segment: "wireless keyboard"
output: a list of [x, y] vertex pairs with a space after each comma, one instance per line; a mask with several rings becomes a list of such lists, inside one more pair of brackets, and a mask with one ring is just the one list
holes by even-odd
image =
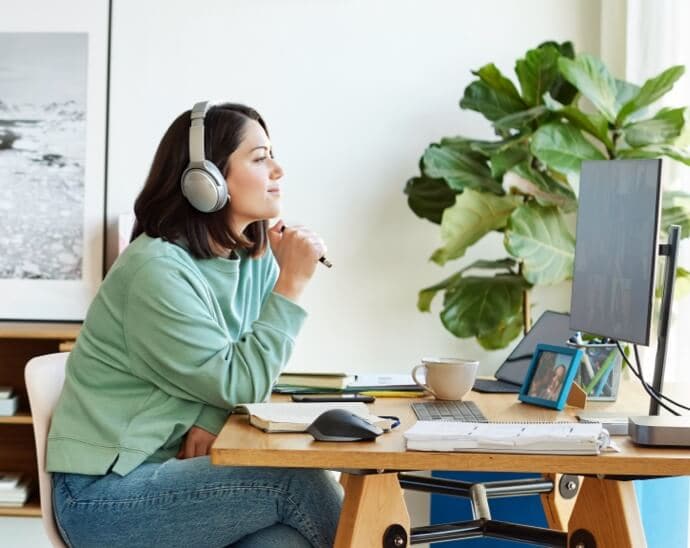
[[431, 421], [479, 422], [484, 423], [488, 421], [475, 402], [469, 401], [434, 401], [432, 402], [411, 403], [412, 407], [416, 415], [418, 420]]

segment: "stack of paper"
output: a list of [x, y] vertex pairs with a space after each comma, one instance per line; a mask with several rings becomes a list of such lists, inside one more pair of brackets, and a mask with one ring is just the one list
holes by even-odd
[[29, 481], [25, 479], [23, 480], [20, 474], [14, 473], [4, 473], [0, 472], [0, 506], [21, 506], [26, 502], [29, 492]]
[[567, 423], [485, 423], [430, 421], [419, 421], [405, 433], [407, 449], [425, 451], [450, 451], [557, 454], [598, 454], [603, 450], [617, 450], [611, 443], [608, 432], [599, 424]]
[[388, 419], [383, 418], [370, 414], [366, 404], [359, 402], [349, 402], [343, 403], [267, 403], [245, 404], [235, 407], [236, 411], [249, 414], [250, 424], [267, 432], [304, 432], [313, 421], [324, 412], [331, 409], [344, 409], [360, 416], [369, 422], [378, 426], [384, 430], [390, 430], [392, 422]]
[[11, 387], [5, 386], [0, 386], [0, 416], [10, 416], [15, 414], [17, 409], [18, 403], [18, 398]]

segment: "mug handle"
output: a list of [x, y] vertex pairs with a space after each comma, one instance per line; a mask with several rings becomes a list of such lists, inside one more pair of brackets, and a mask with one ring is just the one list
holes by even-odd
[[415, 366], [412, 371], [412, 377], [415, 383], [431, 394], [436, 398], [436, 393], [426, 384], [420, 381], [417, 376], [417, 370], [424, 369], [426, 375], [427, 368], [426, 364], [422, 364]]

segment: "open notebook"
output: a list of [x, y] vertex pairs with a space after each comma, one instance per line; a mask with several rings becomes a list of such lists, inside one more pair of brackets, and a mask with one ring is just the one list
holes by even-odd
[[267, 432], [304, 432], [311, 423], [322, 413], [331, 409], [346, 409], [387, 431], [391, 429], [393, 421], [370, 414], [367, 404], [360, 402], [330, 402], [328, 403], [265, 403], [243, 404], [235, 407], [235, 412], [248, 414], [250, 424]]
[[606, 450], [617, 450], [610, 440], [608, 432], [599, 424], [566, 423], [488, 423], [426, 421], [419, 421], [405, 433], [407, 449], [425, 451], [449, 451], [560, 454], [595, 455]]

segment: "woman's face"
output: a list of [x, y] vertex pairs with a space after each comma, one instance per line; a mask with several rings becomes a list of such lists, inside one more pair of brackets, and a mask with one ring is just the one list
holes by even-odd
[[254, 120], [247, 120], [244, 130], [244, 136], [238, 148], [230, 155], [228, 175], [226, 177], [230, 199], [229, 209], [234, 229], [240, 233], [252, 222], [269, 219], [279, 216], [280, 210], [280, 191], [279, 180], [283, 175], [283, 170], [273, 158], [273, 153], [270, 141], [266, 133], [259, 123]]

